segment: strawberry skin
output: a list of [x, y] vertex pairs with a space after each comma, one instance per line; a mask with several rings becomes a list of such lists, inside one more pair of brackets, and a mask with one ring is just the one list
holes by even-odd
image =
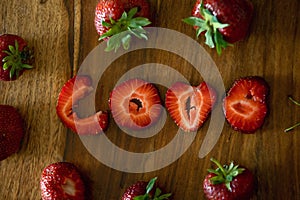
[[136, 14], [137, 17], [142, 17], [150, 19], [149, 18], [151, 17], [150, 12], [150, 6], [148, 0], [124, 0], [124, 10], [127, 12], [131, 9], [135, 7], [139, 8], [138, 9], [138, 12]]
[[7, 105], [0, 105], [0, 161], [1, 161], [5, 159], [19, 150], [22, 139], [24, 135], [23, 122], [23, 121], [19, 113], [14, 107]]
[[196, 17], [202, 18], [200, 11], [200, 7], [201, 1], [203, 1], [204, 8], [208, 9], [213, 15], [217, 17], [218, 21], [224, 24], [229, 24], [228, 27], [218, 29], [221, 34], [223, 35], [225, 40], [230, 43], [234, 43], [241, 40], [245, 38], [248, 32], [253, 13], [253, 7], [252, 3], [248, 0], [221, 0], [223, 1], [218, 0], [197, 0], [192, 12], [192, 15]]
[[159, 118], [161, 114], [161, 101], [159, 96], [158, 91], [154, 85], [143, 80], [139, 79], [130, 79], [117, 86], [111, 93], [110, 96], [109, 103], [112, 115], [117, 124], [121, 126], [136, 130], [145, 128], [150, 126], [156, 122]]
[[[22, 74], [25, 69], [28, 69], [33, 68], [29, 65], [32, 63], [33, 59], [32, 51], [28, 48], [28, 44], [27, 43], [24, 39], [19, 36], [11, 34], [2, 34], [4, 35], [0, 35], [0, 80], [5, 81], [12, 81], [17, 79]], [[13, 51], [11, 51], [11, 48], [13, 48]], [[5, 62], [6, 64], [8, 66], [5, 66]], [[16, 45], [17, 42], [17, 47]]]
[[65, 199], [74, 200], [85, 200], [85, 187], [80, 174], [76, 166], [71, 163], [65, 162], [59, 162], [51, 164], [45, 168], [42, 173], [40, 181], [41, 194], [43, 200], [61, 200]]
[[196, 131], [203, 125], [206, 120], [216, 101], [216, 92], [203, 81], [199, 86], [195, 87], [181, 82], [176, 82], [167, 90], [165, 104], [168, 111], [171, 117], [180, 128], [187, 132]]
[[121, 200], [133, 200], [134, 198], [134, 197], [142, 195], [146, 193], [146, 188], [148, 183], [144, 181], [139, 181], [127, 188], [122, 197]]
[[90, 134], [97, 134], [102, 132], [106, 130], [108, 126], [108, 112], [100, 111], [89, 117], [85, 118], [79, 118], [76, 112], [72, 109], [78, 106], [78, 101], [86, 97], [93, 89], [92, 84], [92, 80], [87, 76], [75, 76], [66, 83], [61, 90], [58, 99], [56, 108], [57, 114], [63, 123], [74, 132], [81, 135]]
[[114, 21], [115, 20], [119, 19], [124, 11], [123, 6], [123, 2], [120, 0], [100, 0], [97, 5], [95, 11], [95, 17], [94, 22], [97, 32], [100, 36], [107, 32], [110, 29], [107, 27], [102, 25], [102, 21], [109, 22], [111, 17]]
[[224, 99], [223, 102], [223, 108], [225, 116], [227, 120], [235, 130], [238, 130], [245, 133], [253, 133], [263, 125], [266, 116], [268, 111], [267, 102], [267, 98], [269, 91], [269, 87], [266, 81], [261, 77], [255, 76], [250, 77], [246, 77], [236, 80]]

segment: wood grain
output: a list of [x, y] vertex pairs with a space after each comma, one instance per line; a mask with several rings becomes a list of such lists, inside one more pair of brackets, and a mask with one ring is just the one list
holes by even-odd
[[[264, 76], [270, 86], [269, 106], [270, 111], [263, 128], [253, 134], [241, 134], [233, 130], [225, 123], [221, 136], [212, 151], [205, 158], [199, 159], [198, 154], [209, 125], [209, 119], [198, 132], [193, 143], [179, 159], [165, 168], [150, 173], [128, 173], [109, 168], [90, 155], [78, 136], [65, 128], [56, 115], [55, 109], [57, 96], [63, 84], [76, 73], [87, 55], [99, 44], [93, 22], [97, 0], [70, 0], [45, 1], [35, 0], [31, 1], [1, 0], [0, 5], [0, 33], [12, 33], [22, 35], [35, 50], [35, 68], [25, 73], [15, 82], [0, 82], [0, 103], [13, 105], [19, 110], [25, 120], [26, 134], [20, 152], [0, 162], [0, 199], [40, 199], [39, 179], [42, 169], [50, 163], [65, 160], [73, 163], [79, 167], [89, 188], [89, 199], [119, 199], [127, 186], [139, 180], [148, 180], [155, 176], [159, 176], [159, 185], [172, 192], [175, 199], [204, 199], [201, 183], [206, 174], [206, 169], [212, 167], [209, 158], [214, 157], [223, 162], [235, 161], [251, 169], [257, 177], [257, 186], [253, 198], [264, 200], [268, 199], [289, 200], [300, 199], [300, 128], [285, 134], [284, 129], [300, 121], [299, 115], [300, 110], [288, 100], [287, 96], [292, 94], [295, 99], [300, 100], [299, 82], [300, 73], [300, 4], [298, 0], [283, 1], [275, 0], [252, 0], [255, 8], [255, 13], [248, 38], [225, 50], [220, 57], [215, 51], [204, 46], [203, 38], [197, 40], [210, 55], [218, 67], [226, 89], [230, 87], [234, 80], [240, 77], [254, 75]], [[203, 79], [189, 63], [169, 53], [158, 50], [140, 50], [122, 56], [109, 66], [98, 84], [96, 103], [96, 109], [108, 109], [107, 101], [109, 93], [122, 75], [137, 66], [146, 63], [153, 62], [165, 64], [177, 70], [187, 78], [191, 84], [199, 84]], [[181, 18], [189, 17], [194, 0], [170, 1], [150, 0], [152, 12], [155, 17], [154, 26], [176, 30], [194, 39], [194, 30], [182, 22]], [[144, 140], [130, 137], [118, 128], [114, 121], [110, 120], [110, 126], [106, 134], [109, 139], [117, 145], [127, 150], [137, 152], [147, 152], [162, 147], [170, 142], [178, 129], [168, 116], [164, 127], [157, 136]], [[162, 86], [157, 86], [163, 100], [166, 89]], [[185, 51], [192, 51], [187, 47]]]

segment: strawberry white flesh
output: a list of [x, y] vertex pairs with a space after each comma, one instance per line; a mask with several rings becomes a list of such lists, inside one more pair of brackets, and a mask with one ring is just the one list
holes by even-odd
[[208, 86], [205, 82], [201, 83], [198, 87], [194, 87], [184, 83], [177, 82], [171, 86], [168, 90], [166, 94], [166, 107], [171, 117], [180, 128], [188, 132], [193, 131], [197, 131], [199, 127], [201, 127], [206, 120], [216, 100], [216, 94], [213, 89]]

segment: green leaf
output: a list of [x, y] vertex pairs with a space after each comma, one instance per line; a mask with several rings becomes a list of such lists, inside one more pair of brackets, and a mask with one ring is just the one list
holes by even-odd
[[14, 75], [16, 70], [14, 66], [12, 66], [10, 70], [9, 77], [12, 79]]
[[102, 25], [106, 27], [110, 27], [113, 26], [109, 23], [105, 21], [102, 21]]
[[182, 20], [182, 21], [189, 25], [201, 27], [204, 27], [205, 25], [205, 21], [203, 19], [196, 17], [189, 17]]
[[146, 192], [148, 195], [151, 190], [152, 190], [155, 183], [157, 179], [157, 177], [153, 178], [152, 178], [149, 182], [146, 188]]
[[205, 28], [199, 27], [196, 31], [196, 36], [197, 38], [201, 35], [200, 34], [207, 30], [203, 29]]
[[149, 25], [150, 23], [151, 25], [151, 21], [149, 21], [149, 19], [141, 17], [137, 17], [132, 19], [131, 19], [129, 23], [129, 27], [134, 28], [145, 26]]
[[209, 31], [206, 31], [205, 35], [206, 39], [205, 44], [207, 44], [210, 48], [214, 48], [215, 46], [213, 38], [213, 32], [212, 34], [211, 30], [207, 30]]
[[159, 197], [159, 195], [163, 192], [158, 188], [157, 187], [155, 193], [154, 197]]
[[3, 69], [6, 70], [10, 67], [9, 66], [7, 62], [3, 64]]
[[134, 15], [138, 12], [138, 8], [136, 7], [135, 7], [131, 9], [130, 10], [128, 13], [128, 19], [132, 19]]
[[157, 199], [161, 200], [165, 200], [169, 198], [172, 194], [170, 193], [165, 194], [162, 195]]
[[127, 13], [124, 11], [121, 17], [118, 21], [125, 20], [127, 19]]
[[125, 50], [128, 50], [130, 46], [131, 37], [132, 36], [128, 34], [126, 35], [121, 39], [123, 47]]
[[22, 64], [22, 68], [28, 69], [32, 69], [33, 67], [33, 66], [26, 64]]
[[13, 47], [15, 46], [9, 45], [8, 47], [10, 52], [13, 54], [17, 53], [16, 52], [15, 48]]

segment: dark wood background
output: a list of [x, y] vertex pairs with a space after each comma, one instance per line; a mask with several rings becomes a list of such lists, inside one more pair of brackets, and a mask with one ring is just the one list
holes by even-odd
[[[94, 12], [98, 0], [47, 0], [1, 0], [0, 5], [0, 33], [10, 33], [22, 35], [35, 50], [35, 68], [23, 74], [16, 82], [0, 82], [0, 103], [13, 105], [19, 110], [25, 120], [26, 134], [20, 152], [0, 163], [0, 199], [40, 199], [39, 179], [42, 169], [51, 162], [68, 161], [77, 165], [84, 176], [89, 188], [90, 199], [111, 200], [120, 198], [126, 187], [139, 180], [147, 180], [158, 175], [160, 185], [167, 191], [173, 192], [174, 199], [203, 199], [202, 182], [206, 174], [206, 169], [212, 167], [209, 158], [214, 157], [223, 162], [235, 161], [247, 167], [255, 173], [258, 183], [252, 199], [289, 200], [300, 199], [300, 128], [285, 134], [284, 129], [300, 121], [300, 110], [288, 100], [287, 96], [292, 94], [295, 99], [300, 100], [300, 12], [300, 2], [296, 0], [283, 1], [277, 0], [252, 0], [255, 8], [255, 14], [248, 38], [225, 50], [219, 57], [214, 50], [204, 47], [217, 65], [224, 81], [225, 88], [228, 89], [234, 80], [242, 76], [256, 75], [263, 76], [270, 85], [271, 91], [269, 102], [270, 112], [262, 129], [251, 135], [241, 134], [231, 129], [229, 125], [225, 124], [220, 138], [211, 152], [205, 158], [199, 159], [198, 153], [208, 127], [209, 121], [199, 130], [195, 140], [187, 151], [177, 161], [162, 169], [147, 173], [127, 173], [114, 170], [102, 164], [92, 156], [88, 152], [77, 135], [66, 129], [57, 117], [55, 109], [57, 97], [63, 84], [74, 75], [85, 58], [98, 44], [98, 37], [93, 24]], [[151, 61], [166, 64], [178, 70], [193, 84], [199, 84], [203, 79], [183, 60], [176, 60], [172, 56], [160, 51], [147, 52], [142, 50], [121, 57], [108, 68], [105, 76], [99, 83], [101, 95], [96, 100], [98, 109], [108, 109], [107, 100], [109, 92], [123, 74], [137, 65]], [[175, 30], [194, 38], [194, 30], [180, 20], [190, 15], [195, 0], [170, 1], [172, 0], [150, 0], [151, 6], [155, 19], [153, 25]], [[112, 121], [106, 135], [120, 147], [133, 151], [146, 152], [156, 147], [161, 147], [169, 142], [178, 129], [168, 117], [165, 127], [159, 135], [143, 142], [143, 148], [139, 149], [138, 141], [127, 136]], [[166, 88], [159, 87], [163, 99]], [[203, 37], [198, 42], [204, 46]]]

